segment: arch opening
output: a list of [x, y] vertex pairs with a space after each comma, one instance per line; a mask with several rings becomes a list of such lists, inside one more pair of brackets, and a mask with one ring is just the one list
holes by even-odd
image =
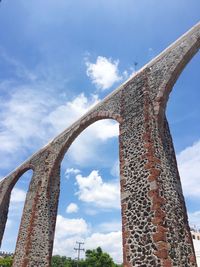
[[[199, 173], [200, 157], [200, 110], [199, 101], [200, 97], [199, 84], [199, 75], [198, 70], [200, 67], [200, 54], [197, 54], [185, 68], [173, 88], [167, 107], [167, 115], [172, 136], [175, 149], [179, 172], [182, 184], [183, 192], [186, 204], [187, 212], [191, 229], [191, 230], [200, 231], [200, 212], [199, 208], [200, 194], [200, 177]], [[193, 240], [198, 266], [200, 266], [200, 241], [196, 240]]]
[[18, 172], [14, 178], [12, 183], [11, 186], [11, 194], [8, 212], [8, 215], [4, 233], [2, 241], [0, 250], [4, 252], [13, 254], [15, 250], [17, 240], [18, 232], [19, 234], [20, 223], [22, 218], [26, 195], [28, 190], [31, 179], [33, 175], [33, 171], [32, 167], [26, 167], [28, 168], [24, 168]]
[[103, 117], [94, 117], [94, 119], [87, 121], [83, 127], [75, 133], [70, 144], [65, 146], [65, 151], [68, 150], [61, 164], [61, 189], [56, 226], [53, 253], [73, 258], [77, 257], [74, 250], [74, 246], [76, 246], [76, 241], [84, 241], [84, 249], [95, 249], [99, 246], [113, 257], [115, 262], [122, 263], [122, 235], [121, 231], [122, 227], [121, 218], [120, 195], [118, 138], [119, 132], [118, 128], [119, 124], [111, 119]]

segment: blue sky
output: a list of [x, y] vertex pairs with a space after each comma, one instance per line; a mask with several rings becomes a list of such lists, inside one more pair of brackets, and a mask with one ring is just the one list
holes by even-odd
[[[77, 119], [93, 105], [102, 99], [124, 81], [135, 71], [134, 61], [138, 63], [137, 70], [164, 49], [195, 24], [199, 21], [200, 0], [108, 0], [71, 0], [15, 1], [3, 0], [0, 4], [0, 164], [0, 178], [2, 178], [33, 153]], [[82, 133], [72, 145], [65, 157], [62, 164], [61, 192], [54, 248], [54, 253], [75, 257], [73, 249], [77, 240], [85, 241], [85, 249], [100, 246], [111, 254], [115, 260], [120, 262], [122, 257], [121, 244], [121, 225], [119, 199], [118, 140], [118, 126], [114, 121], [106, 120], [94, 124]], [[184, 71], [175, 85], [168, 104], [167, 112], [175, 147], [191, 225], [200, 226], [200, 177], [199, 173], [200, 157], [200, 95], [199, 84], [200, 54], [197, 54]], [[13, 191], [5, 237], [1, 249], [13, 252], [25, 196], [31, 176], [31, 170], [20, 179]]]

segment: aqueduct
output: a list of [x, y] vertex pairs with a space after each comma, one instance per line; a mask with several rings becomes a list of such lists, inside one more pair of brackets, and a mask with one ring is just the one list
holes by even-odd
[[172, 141], [165, 113], [168, 96], [181, 72], [200, 47], [200, 22], [135, 74], [127, 81], [77, 121], [7, 176], [0, 183], [0, 240], [2, 240], [8, 212], [11, 191], [21, 175], [29, 169], [34, 170], [27, 194], [14, 256], [13, 267], [44, 267], [50, 266], [54, 236], [60, 185], [60, 164], [66, 152], [74, 140], [84, 129], [95, 121], [107, 118], [111, 118], [119, 122], [120, 132], [119, 140], [120, 152], [120, 173], [122, 220], [123, 251], [124, 267], [140, 266], [175, 267], [197, 266], [192, 241], [188, 224], [187, 214]]

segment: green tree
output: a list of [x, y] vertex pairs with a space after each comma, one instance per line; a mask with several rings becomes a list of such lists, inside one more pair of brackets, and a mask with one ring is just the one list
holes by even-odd
[[[77, 267], [77, 261], [74, 260], [70, 258], [68, 258], [64, 256], [54, 255], [53, 257], [52, 255], [51, 266], [52, 267]], [[83, 260], [79, 261], [79, 267], [86, 267], [85, 262], [86, 261]]]
[[0, 267], [8, 267], [12, 266], [13, 259], [11, 258], [13, 257], [4, 257], [6, 258], [1, 258], [0, 261]]
[[97, 249], [91, 250], [87, 250], [86, 253], [86, 260], [85, 258], [86, 266], [89, 267], [114, 267], [116, 266], [113, 261], [109, 254], [106, 253], [102, 251], [102, 250], [99, 246]]
[[[122, 267], [122, 265], [119, 265], [115, 263], [108, 253], [103, 252], [101, 248], [99, 246], [97, 249], [91, 250], [86, 250], [86, 256], [85, 260], [79, 260], [78, 263], [78, 267]], [[77, 261], [70, 258], [63, 256], [56, 255], [52, 257], [51, 266], [52, 267], [77, 267]]]
[[67, 261], [67, 258], [64, 256], [62, 256], [56, 255], [52, 257], [51, 266], [54, 267], [71, 267], [70, 265], [66, 265]]

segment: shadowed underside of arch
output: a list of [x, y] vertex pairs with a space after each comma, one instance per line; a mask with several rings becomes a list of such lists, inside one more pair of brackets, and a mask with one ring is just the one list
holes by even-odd
[[195, 256], [189, 229], [187, 215], [171, 137], [165, 114], [165, 109], [168, 97], [176, 80], [188, 62], [193, 57], [200, 47], [200, 23], [199, 23], [149, 63], [76, 122], [30, 158], [17, 169], [0, 182], [0, 241], [3, 234], [8, 210], [10, 194], [13, 185], [13, 181], [17, 179], [16, 173], [31, 167], [34, 171], [27, 196], [16, 247], [13, 266], [17, 267], [50, 266], [54, 235], [60, 184], [60, 164], [64, 155], [73, 141], [87, 126], [100, 119], [111, 118], [117, 120], [120, 125], [119, 145], [120, 149], [120, 172], [121, 194], [123, 247], [124, 267], [139, 266], [160, 266], [164, 267], [177, 266], [196, 266]]

